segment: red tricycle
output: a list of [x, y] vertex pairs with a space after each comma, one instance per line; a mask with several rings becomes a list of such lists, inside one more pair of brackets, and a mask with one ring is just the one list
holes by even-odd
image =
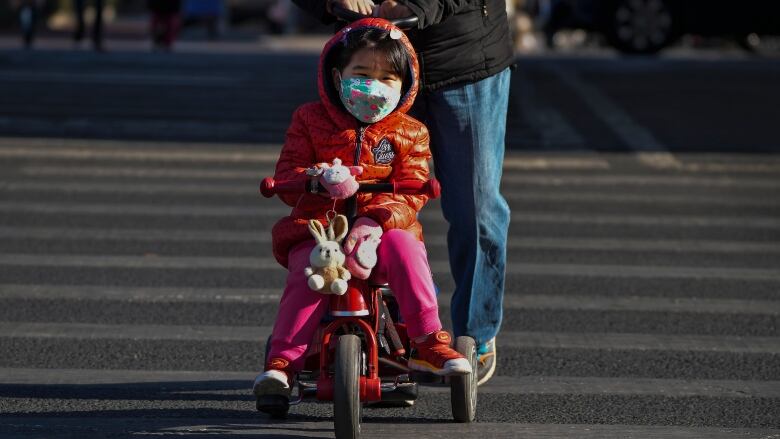
[[[336, 438], [356, 438], [360, 436], [362, 403], [380, 404], [386, 406], [410, 406], [417, 397], [419, 383], [449, 385], [451, 389], [451, 402], [453, 418], [460, 423], [474, 421], [477, 401], [477, 386], [476, 373], [443, 378], [431, 374], [412, 371], [407, 365], [411, 352], [405, 324], [399, 321], [398, 305], [387, 285], [375, 285], [363, 280], [351, 278], [345, 295], [331, 295], [329, 315], [325, 317], [306, 354], [305, 367], [297, 376], [297, 391], [290, 399], [275, 395], [258, 397], [256, 409], [270, 414], [273, 418], [285, 418], [290, 405], [296, 405], [308, 398], [333, 402]], [[415, 180], [380, 183], [361, 183], [359, 192], [388, 192], [396, 194], [422, 194], [436, 199], [440, 194], [440, 187], [436, 179], [425, 182]], [[266, 198], [281, 193], [302, 193], [319, 190], [309, 180], [281, 181], [265, 178], [259, 190]], [[470, 337], [456, 337], [454, 348], [468, 360], [473, 371], [477, 370], [476, 342]], [[347, 205], [347, 218], [354, 218], [354, 205]]]

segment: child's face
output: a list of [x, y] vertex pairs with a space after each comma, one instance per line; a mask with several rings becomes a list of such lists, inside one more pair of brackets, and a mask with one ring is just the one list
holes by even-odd
[[366, 78], [377, 80], [394, 89], [400, 93], [402, 86], [403, 79], [397, 75], [391, 65], [381, 52], [378, 52], [372, 48], [363, 48], [354, 53], [349, 63], [340, 74], [336, 68], [333, 69], [333, 79], [337, 89], [341, 88], [338, 81], [342, 79], [357, 77]]

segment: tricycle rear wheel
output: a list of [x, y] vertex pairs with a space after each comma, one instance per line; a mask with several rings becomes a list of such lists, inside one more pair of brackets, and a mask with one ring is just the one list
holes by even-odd
[[464, 423], [468, 423], [474, 421], [476, 413], [477, 399], [477, 364], [476, 343], [471, 337], [465, 336], [456, 337], [455, 346], [455, 350], [464, 356], [470, 363], [472, 370], [471, 374], [450, 377], [451, 397], [452, 414], [455, 421]]
[[335, 435], [337, 439], [356, 439], [360, 437], [361, 425], [360, 379], [361, 371], [361, 341], [356, 335], [341, 335], [338, 340], [335, 358], [334, 395], [334, 413]]

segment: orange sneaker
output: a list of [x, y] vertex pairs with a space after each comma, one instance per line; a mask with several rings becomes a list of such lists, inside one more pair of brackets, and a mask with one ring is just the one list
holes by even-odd
[[464, 375], [471, 373], [472, 369], [468, 360], [459, 353], [450, 347], [452, 340], [450, 335], [445, 331], [442, 330], [429, 334], [423, 342], [418, 343], [412, 342], [412, 352], [408, 363], [408, 367], [413, 370], [428, 372], [441, 376]]

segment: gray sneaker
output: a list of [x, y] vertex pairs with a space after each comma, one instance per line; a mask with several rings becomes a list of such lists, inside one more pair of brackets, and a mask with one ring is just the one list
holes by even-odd
[[478, 385], [481, 385], [488, 381], [494, 374], [496, 366], [496, 354], [495, 337], [487, 342], [479, 346], [477, 350], [477, 375]]

